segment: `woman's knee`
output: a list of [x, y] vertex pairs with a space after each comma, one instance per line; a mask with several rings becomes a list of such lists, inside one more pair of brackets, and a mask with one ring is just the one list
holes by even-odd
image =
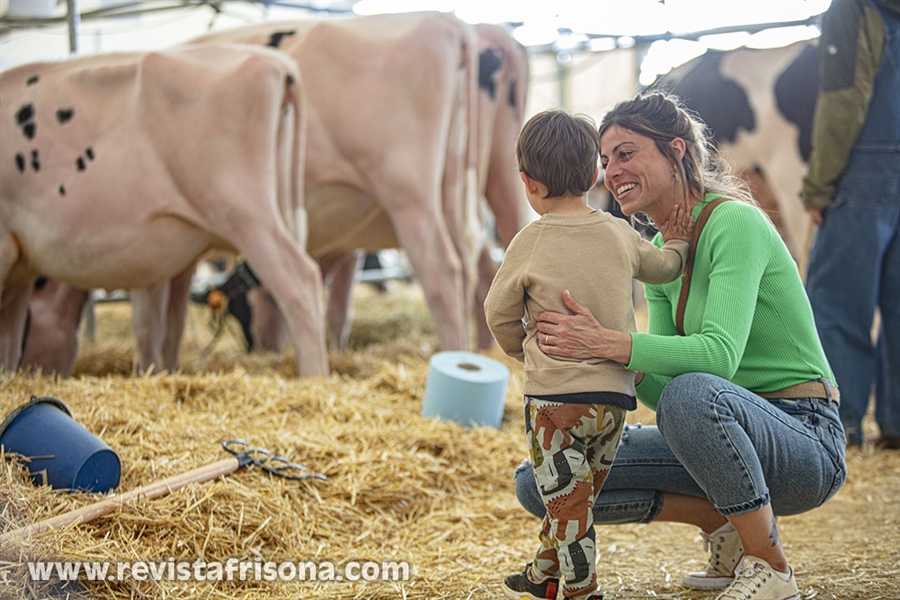
[[540, 496], [534, 476], [532, 464], [528, 461], [525, 461], [516, 469], [514, 477], [515, 481], [517, 498], [521, 505], [529, 512], [539, 518], [543, 518], [546, 512], [546, 509]]
[[675, 377], [666, 385], [660, 397], [657, 409], [658, 413], [682, 410], [691, 411], [691, 406], [708, 401], [709, 398], [713, 398], [718, 390], [715, 383], [723, 381], [719, 378], [705, 373], [687, 373]]
[[716, 410], [713, 406], [728, 382], [720, 377], [703, 373], [685, 373], [674, 378], [664, 387], [657, 409], [657, 425], [662, 435], [671, 443], [667, 436], [677, 430], [683, 432], [691, 430], [698, 425], [700, 415], [710, 414], [710, 410]]

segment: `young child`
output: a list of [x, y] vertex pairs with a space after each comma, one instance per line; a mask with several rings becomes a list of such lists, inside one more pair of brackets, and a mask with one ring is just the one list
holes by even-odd
[[554, 109], [533, 116], [524, 126], [517, 141], [517, 158], [528, 201], [541, 218], [522, 229], [509, 245], [485, 302], [488, 325], [504, 353], [525, 362], [524, 391], [527, 440], [535, 477], [547, 510], [540, 533], [540, 548], [524, 572], [507, 577], [502, 590], [512, 600], [556, 598], [560, 578], [565, 578], [564, 597], [579, 600], [600, 599], [595, 571], [595, 545], [592, 508], [615, 456], [627, 410], [636, 409], [634, 373], [615, 361], [564, 359], [543, 354], [537, 341], [536, 316], [544, 310], [567, 312], [562, 300], [564, 289], [586, 302], [596, 318], [607, 327], [627, 332], [636, 330], [632, 296], [632, 279], [658, 284], [675, 280], [685, 267], [692, 224], [689, 212], [676, 206], [668, 222], [659, 227], [666, 244], [661, 249], [644, 240], [627, 222], [589, 207], [586, 196], [598, 178], [599, 132], [591, 118]]

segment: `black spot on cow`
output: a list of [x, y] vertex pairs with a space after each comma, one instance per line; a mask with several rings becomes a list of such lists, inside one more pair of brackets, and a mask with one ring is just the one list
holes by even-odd
[[87, 166], [87, 161], [93, 161], [95, 157], [94, 153], [92, 148], [88, 147], [85, 151], [84, 156], [78, 156], [75, 162], [78, 171], [82, 171], [86, 170]]
[[33, 287], [34, 291], [41, 291], [45, 287], [48, 282], [48, 278], [44, 276], [39, 276], [35, 281]]
[[719, 142], [735, 142], [740, 128], [752, 132], [755, 128], [755, 117], [745, 90], [733, 80], [724, 78], [719, 67], [724, 54], [720, 51], [708, 51], [706, 54], [694, 60], [694, 64], [680, 80], [667, 76], [660, 79], [653, 87], [667, 90], [680, 98], [686, 106], [701, 117]]
[[34, 105], [29, 103], [22, 106], [15, 114], [16, 123], [21, 127], [26, 138], [30, 140], [34, 138], [36, 131], [36, 125], [34, 122], [35, 114]]
[[18, 110], [15, 116], [18, 125], [22, 126], [34, 119], [34, 104], [25, 104]]
[[74, 109], [70, 108], [66, 108], [64, 109], [57, 109], [56, 116], [59, 124], [64, 124], [71, 120], [74, 115]]
[[805, 163], [811, 151], [811, 139], [813, 124], [813, 116], [817, 97], [819, 81], [818, 66], [818, 54], [816, 46], [810, 44], [801, 52], [776, 80], [774, 91], [777, 107], [786, 119], [798, 128], [798, 149]]
[[38, 150], [32, 150], [31, 155], [31, 165], [35, 172], [40, 171], [40, 165], [39, 154]]
[[16, 165], [19, 171], [24, 173], [26, 165], [26, 161], [25, 156], [18, 152], [15, 156]]
[[517, 82], [514, 80], [509, 83], [509, 86], [507, 96], [507, 102], [509, 106], [513, 107], [517, 107], [518, 98], [517, 87]]
[[62, 185], [60, 185], [58, 191], [60, 196], [64, 196], [66, 195], [66, 191], [64, 186]]
[[291, 30], [289, 31], [285, 31], [275, 32], [270, 35], [269, 41], [266, 45], [273, 48], [279, 48], [282, 41], [284, 37], [293, 36], [296, 32], [296, 30]]
[[487, 91], [492, 100], [496, 97], [496, 84], [494, 76], [502, 64], [502, 56], [492, 48], [488, 48], [479, 54], [479, 61], [478, 82], [481, 89]]
[[39, 77], [38, 75], [34, 75], [34, 76], [29, 77], [27, 81], [26, 82], [26, 86], [30, 86], [35, 84], [39, 81]]

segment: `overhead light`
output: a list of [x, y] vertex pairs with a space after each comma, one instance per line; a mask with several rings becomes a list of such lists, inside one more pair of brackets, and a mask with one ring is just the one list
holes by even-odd
[[588, 43], [588, 49], [593, 52], [611, 51], [617, 47], [616, 40], [611, 37], [599, 37], [590, 39]]
[[812, 25], [806, 26], [796, 26], [766, 29], [758, 32], [750, 36], [745, 44], [748, 48], [761, 49], [786, 46], [800, 41], [804, 41], [818, 38], [820, 35], [819, 27]]
[[567, 32], [559, 36], [559, 37], [554, 44], [555, 49], [562, 51], [567, 51], [577, 49], [583, 47], [588, 40], [586, 35], [578, 33]]
[[557, 29], [551, 26], [527, 24], [516, 28], [513, 32], [514, 38], [522, 44], [526, 46], [536, 46], [553, 44], [559, 37], [559, 33]]
[[640, 83], [645, 86], [654, 82], [658, 77], [667, 73], [678, 66], [705, 53], [708, 49], [705, 45], [695, 41], [674, 39], [676, 40], [659, 40], [651, 44], [641, 63], [639, 79]]
[[750, 37], [749, 32], [734, 32], [729, 33], [699, 36], [698, 41], [711, 49], [724, 51], [733, 50], [741, 47], [745, 45]]

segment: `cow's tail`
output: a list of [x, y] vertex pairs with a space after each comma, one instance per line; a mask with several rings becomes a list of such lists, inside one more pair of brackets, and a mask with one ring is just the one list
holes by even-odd
[[291, 196], [294, 201], [292, 219], [298, 244], [305, 251], [307, 247], [308, 233], [308, 219], [305, 204], [305, 176], [307, 127], [308, 119], [305, 97], [302, 92], [302, 83], [299, 67], [293, 59], [287, 58], [289, 64], [287, 79], [285, 83], [285, 103], [291, 105], [294, 115], [293, 123], [294, 127], [290, 166], [290, 178]]
[[478, 176], [479, 131], [478, 124], [479, 89], [478, 84], [478, 36], [474, 27], [464, 24], [462, 30], [467, 75], [465, 79], [467, 104], [467, 129], [465, 159], [464, 221], [463, 230], [466, 246], [475, 249], [476, 257], [484, 236], [481, 227]]
[[527, 49], [517, 41], [513, 41], [514, 51], [520, 55], [518, 60], [514, 62], [516, 68], [515, 75], [516, 81], [511, 83], [510, 94], [515, 93], [515, 97], [514, 101], [517, 113], [517, 118], [520, 123], [524, 124], [525, 116], [525, 107], [528, 90], [528, 84], [530, 76], [530, 62]]

